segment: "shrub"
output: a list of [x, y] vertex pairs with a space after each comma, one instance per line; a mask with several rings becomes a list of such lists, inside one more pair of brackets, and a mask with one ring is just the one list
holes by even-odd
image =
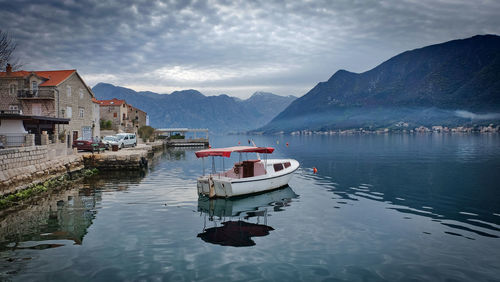
[[112, 121], [111, 120], [107, 120], [105, 124], [107, 130], [108, 128], [109, 130], [112, 129]]
[[112, 129], [112, 121], [110, 120], [105, 120], [101, 119], [100, 121], [100, 125], [101, 129], [110, 130]]
[[139, 128], [138, 133], [142, 140], [145, 142], [152, 136], [154, 132], [154, 128], [153, 128], [150, 126], [143, 126]]

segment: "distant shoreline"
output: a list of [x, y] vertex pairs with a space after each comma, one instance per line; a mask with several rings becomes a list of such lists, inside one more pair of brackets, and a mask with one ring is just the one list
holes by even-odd
[[373, 130], [361, 128], [355, 129], [346, 129], [342, 130], [338, 129], [334, 130], [299, 130], [290, 132], [280, 131], [272, 133], [258, 132], [249, 132], [250, 135], [340, 135], [363, 134], [381, 134], [396, 133], [400, 134], [429, 133], [448, 133], [452, 134], [457, 133], [500, 133], [500, 125], [495, 126], [491, 124], [488, 126], [461, 126], [450, 128], [452, 127], [440, 126], [434, 126], [430, 127], [420, 126], [413, 129], [406, 128], [384, 128]]

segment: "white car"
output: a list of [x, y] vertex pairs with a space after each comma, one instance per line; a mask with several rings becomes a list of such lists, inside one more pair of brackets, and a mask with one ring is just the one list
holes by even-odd
[[118, 142], [118, 138], [117, 138], [114, 136], [105, 136], [102, 140], [102, 141], [105, 145], [108, 150], [110, 149], [112, 145], [118, 145], [120, 148], [120, 143]]
[[129, 147], [135, 147], [137, 144], [137, 139], [135, 134], [131, 133], [120, 133], [115, 135], [115, 136], [118, 140], [117, 142], [120, 148]]

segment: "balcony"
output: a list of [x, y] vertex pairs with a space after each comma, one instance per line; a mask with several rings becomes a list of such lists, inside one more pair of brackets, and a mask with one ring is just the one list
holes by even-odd
[[19, 90], [17, 94], [18, 99], [46, 99], [53, 100], [54, 98], [54, 91], [52, 90]]
[[18, 109], [16, 110], [0, 110], [0, 114], [16, 115], [18, 115], [22, 114], [22, 111]]

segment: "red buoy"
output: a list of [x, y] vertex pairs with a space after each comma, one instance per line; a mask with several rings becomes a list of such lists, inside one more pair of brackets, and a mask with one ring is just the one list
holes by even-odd
[[290, 146], [289, 145], [288, 141], [287, 143], [286, 141], [286, 147]]
[[313, 167], [313, 173], [316, 174], [318, 170], [316, 169], [318, 168]]

